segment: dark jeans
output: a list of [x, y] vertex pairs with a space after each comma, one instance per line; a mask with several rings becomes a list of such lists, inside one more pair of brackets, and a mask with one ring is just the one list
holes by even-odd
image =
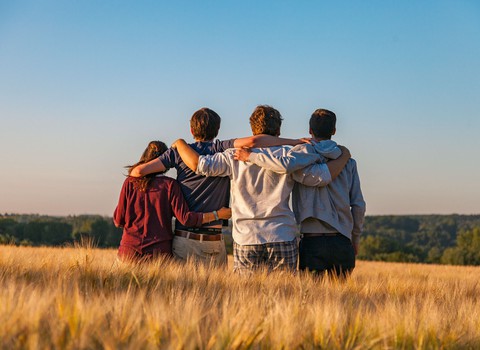
[[355, 255], [353, 246], [350, 239], [340, 234], [335, 236], [326, 236], [304, 237], [300, 240], [299, 255], [299, 266], [300, 270], [308, 270], [312, 272], [322, 274], [326, 272], [331, 276], [335, 276], [339, 278], [345, 278], [352, 272], [355, 266]]

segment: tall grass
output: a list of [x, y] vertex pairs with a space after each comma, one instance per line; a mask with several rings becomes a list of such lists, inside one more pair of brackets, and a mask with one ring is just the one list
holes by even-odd
[[237, 276], [228, 270], [177, 264], [173, 262], [161, 261], [136, 266], [117, 262], [115, 250], [100, 250], [89, 247], [63, 248], [39, 248], [0, 246], [0, 349], [36, 349], [43, 348], [80, 349], [104, 348], [109, 349], [226, 349], [260, 348], [265, 349], [317, 348], [326, 349], [480, 349], [480, 268], [399, 264], [360, 261], [351, 278], [343, 283], [327, 280], [318, 281], [306, 274], [271, 273], [260, 272], [249, 277]]

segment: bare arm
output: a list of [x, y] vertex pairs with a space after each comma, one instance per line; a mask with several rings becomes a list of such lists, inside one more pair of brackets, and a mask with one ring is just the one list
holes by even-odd
[[342, 153], [337, 159], [331, 160], [326, 163], [316, 163], [296, 171], [292, 175], [294, 180], [306, 186], [315, 187], [322, 187], [327, 185], [339, 175], [347, 163], [350, 158], [350, 153], [347, 148], [340, 146]]
[[184, 162], [192, 171], [196, 171], [198, 164], [199, 154], [194, 150], [182, 139], [178, 139], [170, 146], [173, 148], [177, 149], [178, 152], [180, 156]]
[[234, 144], [234, 148], [241, 148], [245, 147], [250, 148], [257, 148], [279, 146], [286, 145], [290, 145], [295, 146], [295, 145], [307, 142], [308, 139], [303, 138], [301, 139], [296, 139], [282, 138], [274, 136], [263, 134], [259, 134], [261, 135], [256, 135], [248, 137], [240, 138], [235, 139]]
[[149, 162], [142, 164], [139, 165], [133, 169], [131, 171], [129, 175], [133, 177], [140, 177], [153, 173], [160, 172], [164, 172], [166, 169], [164, 165], [160, 160], [161, 159], [157, 158]]
[[340, 157], [334, 160], [327, 161], [327, 165], [329, 169], [331, 176], [332, 180], [334, 180], [341, 172], [344, 168], [348, 161], [351, 157], [351, 155], [349, 151], [346, 147], [342, 146], [337, 146], [341, 149], [342, 153]]

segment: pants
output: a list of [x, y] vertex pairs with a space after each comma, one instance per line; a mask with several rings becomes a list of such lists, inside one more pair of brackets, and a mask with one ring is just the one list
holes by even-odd
[[227, 266], [227, 255], [224, 240], [214, 241], [200, 241], [182, 237], [174, 236], [172, 247], [173, 254], [176, 259], [183, 261], [187, 261], [187, 259], [192, 259], [196, 262], [204, 263], [208, 265], [212, 264], [218, 266]]
[[355, 255], [353, 246], [350, 239], [340, 234], [335, 236], [327, 236], [303, 237], [300, 242], [299, 253], [299, 266], [300, 270], [307, 270], [321, 274], [325, 272], [331, 276], [335, 276], [339, 278], [345, 278], [352, 272], [355, 266]]
[[172, 257], [172, 243], [171, 239], [166, 241], [158, 242], [153, 247], [149, 247], [142, 249], [138, 248], [136, 249], [133, 247], [126, 245], [120, 245], [118, 252], [118, 258], [123, 261], [131, 261], [135, 262], [150, 261], [156, 258], [161, 257], [168, 258]]
[[286, 242], [277, 242], [254, 245], [240, 245], [234, 242], [234, 250], [233, 254], [234, 258], [234, 271], [240, 273], [251, 272], [261, 267], [265, 267], [270, 271], [281, 269], [295, 271], [297, 266], [298, 250], [296, 240]]

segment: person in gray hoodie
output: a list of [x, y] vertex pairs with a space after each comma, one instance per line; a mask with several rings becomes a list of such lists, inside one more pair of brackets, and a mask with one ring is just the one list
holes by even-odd
[[[361, 190], [359, 177], [355, 160], [351, 158], [335, 180], [323, 187], [312, 186], [310, 166], [295, 172], [293, 177], [296, 182], [294, 186], [292, 200], [294, 213], [302, 235], [299, 251], [299, 269], [322, 274], [326, 272], [339, 278], [344, 278], [352, 272], [355, 266], [355, 257], [358, 251], [360, 236], [362, 231], [366, 206]], [[268, 154], [253, 153], [246, 149], [237, 150], [235, 158], [242, 161], [248, 161], [272, 171], [283, 173], [289, 166], [296, 154], [300, 153], [319, 154], [323, 163], [338, 158], [343, 152], [331, 138], [336, 133], [336, 116], [333, 112], [323, 109], [317, 109], [310, 118], [310, 133], [312, 137], [311, 144], [304, 144], [296, 146], [286, 156], [278, 157]]]

